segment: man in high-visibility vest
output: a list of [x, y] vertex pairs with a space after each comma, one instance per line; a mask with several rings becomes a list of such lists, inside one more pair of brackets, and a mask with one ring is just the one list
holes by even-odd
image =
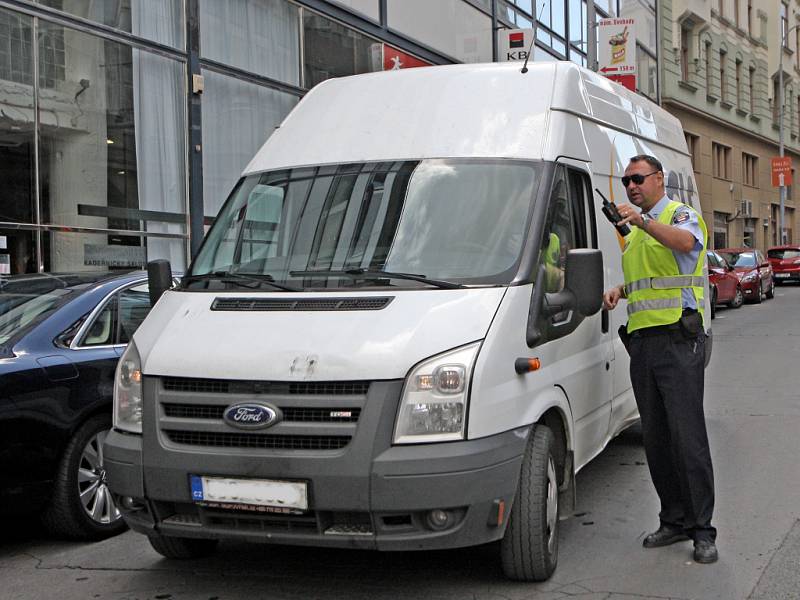
[[665, 194], [662, 164], [652, 156], [640, 155], [632, 158], [622, 178], [630, 204], [618, 206], [622, 224], [634, 225], [625, 239], [622, 261], [625, 283], [604, 292], [604, 307], [609, 310], [614, 309], [621, 298], [627, 298], [628, 323], [626, 327], [632, 384], [642, 423], [643, 439], [650, 473], [661, 503], [659, 528], [644, 538], [644, 548], [654, 548], [689, 539], [694, 539], [694, 561], [711, 564], [717, 560], [716, 531], [711, 524], [714, 502], [713, 471], [703, 408], [705, 339], [704, 320], [704, 252], [707, 242], [707, 230], [702, 218], [692, 207], [669, 199]]

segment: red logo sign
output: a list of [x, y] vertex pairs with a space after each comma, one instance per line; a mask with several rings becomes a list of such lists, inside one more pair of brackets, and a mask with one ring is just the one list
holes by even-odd
[[522, 32], [509, 33], [509, 48], [520, 48], [524, 47], [524, 33]]
[[419, 59], [388, 45], [384, 44], [383, 49], [383, 70], [395, 70], [418, 67], [431, 66], [431, 63]]

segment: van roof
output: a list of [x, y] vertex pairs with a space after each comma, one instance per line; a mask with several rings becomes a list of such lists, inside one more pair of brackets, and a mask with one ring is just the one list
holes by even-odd
[[462, 157], [552, 159], [563, 152], [546, 144], [551, 110], [569, 113], [685, 153], [685, 142], [679, 121], [653, 103], [598, 74], [567, 61], [531, 63], [527, 74], [522, 74], [520, 63], [461, 64], [374, 73], [327, 80], [309, 92], [276, 130], [245, 169], [245, 174], [290, 167], [354, 162]]

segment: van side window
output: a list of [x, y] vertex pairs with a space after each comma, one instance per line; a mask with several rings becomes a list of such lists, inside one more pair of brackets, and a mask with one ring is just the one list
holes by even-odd
[[564, 283], [564, 275], [567, 252], [576, 246], [575, 233], [577, 229], [573, 222], [571, 197], [565, 168], [558, 167], [554, 178], [550, 201], [545, 225], [540, 254], [540, 259], [545, 269], [545, 291], [549, 293], [557, 292], [563, 289]]
[[569, 190], [572, 210], [576, 248], [597, 248], [597, 236], [593, 204], [590, 200], [592, 197], [590, 183], [587, 175], [576, 170], [568, 169]]

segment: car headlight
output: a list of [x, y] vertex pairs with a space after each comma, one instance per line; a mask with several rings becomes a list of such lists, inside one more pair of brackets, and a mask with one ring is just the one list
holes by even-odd
[[756, 277], [757, 277], [756, 274], [751, 273], [744, 276], [741, 281], [744, 282], [750, 282], [755, 281]]
[[471, 371], [480, 346], [480, 341], [436, 356], [424, 361], [413, 368], [406, 379], [402, 395], [394, 433], [394, 443], [401, 444], [460, 440], [464, 438]]
[[794, 260], [793, 264], [800, 264], [800, 259], [795, 259], [797, 260]]
[[141, 360], [135, 344], [132, 340], [128, 345], [117, 366], [114, 385], [113, 404], [113, 424], [114, 428], [134, 433], [142, 433], [142, 381]]

